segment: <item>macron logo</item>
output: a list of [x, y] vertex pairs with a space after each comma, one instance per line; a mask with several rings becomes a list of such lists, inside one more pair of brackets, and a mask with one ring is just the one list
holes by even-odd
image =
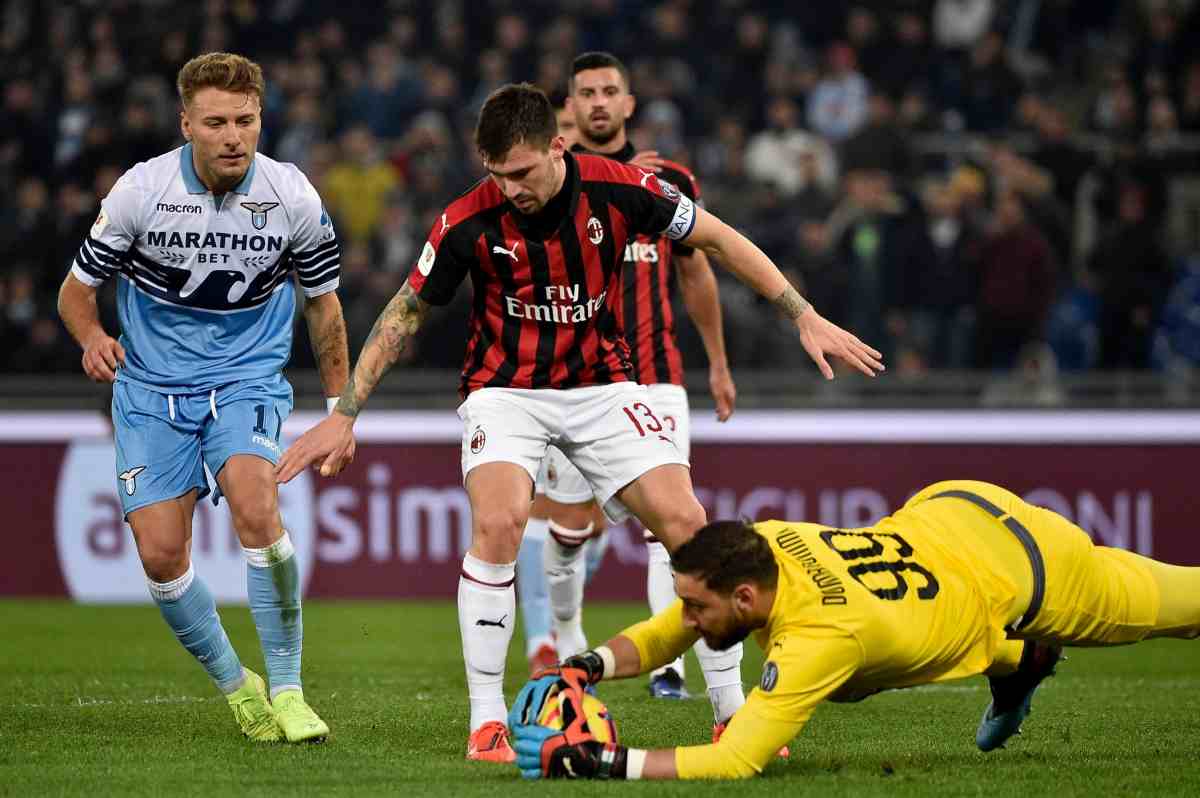
[[497, 254], [502, 253], [508, 255], [515, 263], [518, 259], [516, 252], [520, 242], [518, 241], [513, 243], [511, 250], [505, 248], [497, 245], [493, 246], [492, 250], [493, 254]]
[[203, 214], [203, 209], [200, 205], [168, 203], [160, 202], [156, 204], [156, 211], [166, 213], [189, 214]]

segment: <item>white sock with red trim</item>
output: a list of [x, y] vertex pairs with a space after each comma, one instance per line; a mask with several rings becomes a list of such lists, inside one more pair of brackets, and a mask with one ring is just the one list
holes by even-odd
[[470, 703], [470, 728], [472, 732], [488, 721], [506, 722], [507, 712], [503, 692], [505, 662], [514, 627], [516, 607], [514, 584], [516, 563], [487, 563], [467, 553], [464, 558], [457, 596], [459, 621]]
[[556, 650], [560, 660], [588, 649], [587, 640], [582, 627], [582, 603], [585, 578], [584, 545], [592, 533], [593, 525], [589, 523], [585, 529], [570, 529], [550, 520], [548, 537], [543, 547], [543, 559], [552, 618], [556, 639]]
[[[648, 603], [652, 614], [657, 614], [667, 608], [676, 598], [670, 556], [663, 544], [655, 540], [649, 540], [647, 544], [648, 563], [647, 568], [647, 593]], [[651, 675], [656, 676], [669, 668], [674, 669], [682, 679], [685, 675], [683, 656], [654, 671]]]

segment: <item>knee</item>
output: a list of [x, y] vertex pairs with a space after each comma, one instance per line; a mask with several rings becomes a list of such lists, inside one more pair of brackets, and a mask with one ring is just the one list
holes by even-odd
[[236, 504], [230, 503], [230, 510], [236, 530], [243, 545], [250, 548], [263, 548], [272, 544], [278, 537], [281, 527], [276, 496], [272, 490], [240, 499]]
[[176, 579], [184, 574], [188, 568], [189, 560], [186, 546], [157, 543], [150, 543], [139, 546], [139, 554], [145, 574], [151, 580], [158, 583], [164, 583]]
[[525, 523], [527, 519], [527, 508], [514, 505], [494, 507], [479, 511], [474, 520], [474, 537], [472, 549], [487, 562], [510, 562], [516, 559]]

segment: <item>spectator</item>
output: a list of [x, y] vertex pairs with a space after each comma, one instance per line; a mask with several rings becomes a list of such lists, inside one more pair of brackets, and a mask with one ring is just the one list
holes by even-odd
[[845, 42], [835, 42], [827, 52], [827, 73], [817, 84], [808, 99], [807, 119], [812, 130], [822, 136], [833, 141], [841, 141], [856, 131], [865, 123], [867, 115], [868, 83], [857, 70], [855, 53]]
[[994, 0], [935, 0], [933, 19], [934, 40], [940, 48], [952, 51], [967, 51], [985, 34], [992, 22], [994, 14]]
[[852, 7], [847, 17], [845, 37], [848, 43], [854, 50], [863, 75], [874, 85], [891, 69], [891, 60], [894, 54], [893, 47], [885, 40], [878, 16], [873, 10], [864, 6]]
[[1037, 135], [1035, 148], [1030, 159], [1051, 176], [1056, 197], [1067, 207], [1072, 207], [1076, 200], [1079, 184], [1083, 177], [1093, 167], [1094, 159], [1074, 143], [1069, 119], [1057, 102], [1040, 103], [1034, 123]]
[[388, 196], [400, 183], [390, 163], [382, 159], [377, 141], [367, 126], [357, 125], [347, 130], [340, 138], [341, 157], [325, 175], [322, 186], [324, 199], [337, 224], [339, 236], [354, 242], [367, 242], [374, 231], [382, 215]]
[[1013, 148], [1005, 144], [994, 144], [989, 151], [994, 180], [1001, 189], [1014, 192], [1019, 196], [1028, 219], [1045, 238], [1052, 248], [1055, 261], [1063, 268], [1056, 280], [1061, 284], [1067, 282], [1070, 277], [1068, 266], [1071, 260], [1072, 248], [1069, 206], [1059, 203], [1053, 191], [1054, 186], [1053, 177], [1031, 161], [1017, 154]]
[[1169, 293], [1163, 308], [1161, 322], [1155, 340], [1155, 361], [1174, 375], [1194, 379], [1200, 372], [1200, 258], [1194, 255], [1185, 262], [1180, 279]]
[[1015, 191], [1005, 191], [997, 199], [991, 229], [982, 248], [978, 280], [977, 308], [976, 367], [1009, 370], [1016, 364], [1018, 353], [1028, 343], [1042, 338], [1044, 324], [1054, 298], [1057, 268], [1051, 250], [1044, 237], [1028, 222], [1021, 198]]
[[867, 73], [871, 82], [893, 97], [900, 97], [908, 93], [917, 93], [922, 96], [931, 89], [933, 64], [927, 26], [923, 17], [914, 11], [901, 11], [895, 19], [893, 39], [886, 51], [883, 63], [877, 74]]
[[746, 172], [751, 178], [774, 187], [787, 198], [807, 190], [814, 181], [822, 191], [832, 190], [837, 181], [837, 167], [832, 149], [817, 136], [802, 130], [799, 125], [799, 112], [794, 102], [786, 98], [775, 98], [768, 107], [768, 128], [751, 137], [746, 148]]
[[969, 61], [964, 75], [962, 109], [968, 130], [987, 132], [1002, 130], [1010, 123], [1015, 106], [1023, 88], [1020, 78], [1008, 63], [1003, 36], [995, 31], [989, 31], [983, 35], [971, 50]]
[[906, 201], [895, 192], [892, 176], [887, 172], [876, 169], [860, 169], [847, 173], [844, 180], [845, 198], [831, 218], [831, 236], [838, 265], [846, 274], [845, 322], [867, 339], [880, 341], [887, 360], [893, 353], [898, 334], [903, 334], [904, 321], [900, 314], [905, 300], [905, 276], [901, 269], [910, 260], [906, 248], [913, 244]]
[[368, 47], [367, 58], [368, 68], [364, 85], [358, 89], [349, 108], [351, 123], [363, 123], [376, 138], [386, 140], [399, 138], [415, 114], [420, 111], [424, 100], [424, 88], [411, 64], [404, 61], [393, 46], [380, 42]]
[[856, 169], [876, 169], [888, 172], [897, 180], [906, 181], [910, 178], [913, 166], [913, 155], [905, 137], [896, 123], [895, 105], [889, 96], [878, 90], [872, 90], [869, 101], [869, 114], [866, 124], [846, 140], [842, 146], [842, 164], [845, 171]]
[[1195, 62], [1188, 65], [1182, 80], [1182, 88], [1180, 94], [1179, 113], [1181, 127], [1189, 133], [1200, 132], [1200, 62]]
[[974, 336], [975, 312], [972, 301], [982, 247], [982, 234], [963, 214], [963, 197], [947, 183], [931, 182], [923, 191], [924, 219], [914, 230], [915, 241], [908, 253], [909, 260], [903, 266], [910, 341], [926, 362], [933, 368], [965, 369], [971, 365], [971, 342]]
[[1127, 179], [1119, 186], [1117, 228], [1099, 242], [1089, 262], [1089, 268], [1099, 287], [1100, 303], [1101, 365], [1106, 368], [1145, 368], [1149, 365], [1150, 345], [1159, 310], [1168, 288], [1170, 275], [1167, 256], [1161, 245], [1157, 220], [1149, 213], [1150, 200], [1146, 186]]

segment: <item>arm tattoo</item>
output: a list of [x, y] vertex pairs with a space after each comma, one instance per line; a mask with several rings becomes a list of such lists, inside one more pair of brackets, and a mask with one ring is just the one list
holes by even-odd
[[348, 352], [346, 330], [339, 304], [334, 306], [337, 312], [329, 312], [322, 317], [316, 316], [310, 317], [309, 330], [313, 350], [323, 386], [329, 391], [331, 386], [335, 386], [345, 380], [348, 363]]
[[773, 300], [774, 304], [790, 319], [794, 320], [797, 319], [807, 311], [811, 305], [799, 295], [795, 288], [789, 285], [782, 293]]
[[384, 375], [407, 348], [410, 340], [420, 328], [430, 309], [430, 305], [421, 299], [406, 281], [377, 319], [364, 345], [361, 353], [335, 408], [337, 412], [352, 418], [356, 417], [372, 392]]

